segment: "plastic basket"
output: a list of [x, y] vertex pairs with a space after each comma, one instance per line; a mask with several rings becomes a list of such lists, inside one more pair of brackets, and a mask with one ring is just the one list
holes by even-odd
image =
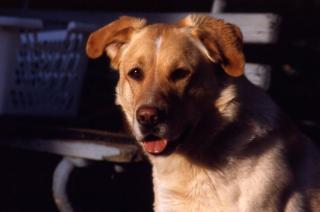
[[[6, 46], [7, 51], [11, 49], [10, 54], [4, 55], [0, 55], [0, 60], [7, 64], [3, 67], [0, 67], [0, 76], [2, 85], [0, 94], [1, 114], [14, 115], [39, 116], [62, 117], [71, 117], [76, 115], [78, 111], [80, 94], [84, 75], [86, 70], [87, 58], [84, 53], [84, 47], [87, 34], [87, 30], [76, 30], [75, 23], [71, 22], [66, 30], [34, 31], [25, 31], [21, 33], [11, 33], [4, 30], [0, 31], [0, 42], [11, 43]], [[7, 42], [9, 38], [12, 42]], [[14, 34], [15, 37], [10, 37]], [[6, 40], [3, 36], [6, 35]]]

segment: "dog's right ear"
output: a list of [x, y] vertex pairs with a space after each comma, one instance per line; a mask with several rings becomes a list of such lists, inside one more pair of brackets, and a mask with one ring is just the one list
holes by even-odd
[[181, 27], [188, 29], [194, 37], [201, 41], [208, 51], [210, 57], [216, 59], [221, 65], [224, 71], [229, 75], [235, 77], [241, 76], [244, 71], [245, 60], [242, 48], [243, 44], [242, 38], [242, 34], [239, 28], [233, 24], [227, 23], [222, 20], [213, 18], [209, 16], [203, 15], [190, 15], [185, 18], [179, 21], [178, 24]]
[[134, 17], [123, 16], [118, 19], [107, 25], [90, 34], [86, 46], [86, 52], [89, 58], [94, 59], [102, 55], [104, 50], [111, 59], [111, 64], [115, 70], [119, 68], [119, 58], [121, 51], [123, 47], [130, 39], [133, 33], [138, 30], [144, 27], [146, 23], [145, 19], [134, 18]]

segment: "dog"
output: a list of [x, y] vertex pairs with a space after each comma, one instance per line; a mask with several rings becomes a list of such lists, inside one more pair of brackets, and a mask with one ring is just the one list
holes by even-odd
[[232, 212], [283, 211], [287, 212], [320, 211], [320, 192], [319, 153], [315, 145], [297, 129], [293, 123], [263, 91], [249, 82], [243, 74], [245, 61], [241, 31], [237, 26], [209, 16], [192, 14], [173, 24], [147, 24], [145, 19], [124, 16], [90, 34], [86, 48], [87, 55], [91, 58], [97, 58], [105, 52], [110, 59], [113, 69], [118, 70], [120, 75], [116, 90], [116, 104], [121, 106], [132, 133], [152, 164], [154, 192], [154, 212]]

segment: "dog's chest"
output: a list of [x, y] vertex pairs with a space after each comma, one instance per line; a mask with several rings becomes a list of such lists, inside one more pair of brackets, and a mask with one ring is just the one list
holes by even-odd
[[181, 179], [176, 181], [166, 181], [158, 180], [154, 179], [155, 183], [154, 189], [155, 195], [155, 212], [178, 212], [187, 211], [191, 212], [222, 211], [223, 206], [217, 195], [213, 191], [212, 187], [208, 181], [205, 176], [198, 176], [196, 180], [189, 181], [185, 179]]
[[172, 163], [164, 169], [154, 166], [153, 173], [155, 200], [154, 207], [156, 212], [204, 212], [237, 211], [234, 207], [236, 201], [239, 196], [239, 190], [237, 186], [225, 186], [225, 183], [212, 182], [210, 174], [205, 170], [193, 166], [189, 164], [181, 163]]
[[277, 211], [276, 206], [280, 204], [281, 196], [280, 196], [283, 189], [283, 185], [286, 185], [286, 178], [282, 176], [288, 174], [284, 172], [286, 166], [280, 162], [279, 154], [275, 151], [271, 151], [264, 154], [264, 156], [258, 160], [243, 160], [236, 165], [229, 166], [224, 169], [216, 170], [200, 167], [184, 158], [179, 156], [173, 155], [167, 158], [152, 160], [153, 168], [153, 176], [155, 199], [154, 207], [156, 212], [236, 212], [257, 211], [261, 210], [266, 211]]

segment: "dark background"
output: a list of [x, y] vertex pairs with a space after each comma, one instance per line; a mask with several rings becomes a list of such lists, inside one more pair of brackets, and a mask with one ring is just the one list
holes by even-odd
[[[251, 62], [267, 63], [273, 65], [271, 85], [268, 91], [272, 97], [294, 120], [313, 139], [320, 142], [320, 103], [319, 99], [320, 83], [319, 77], [320, 53], [320, 0], [229, 0], [224, 11], [233, 13], [244, 12], [248, 13], [265, 12], [275, 13], [281, 16], [280, 39], [275, 45], [245, 45], [246, 58]], [[98, 211], [150, 211], [152, 199], [150, 168], [146, 162], [135, 164], [125, 164], [125, 173], [114, 173], [113, 164], [105, 163], [96, 163], [88, 168], [80, 169], [72, 175], [72, 182], [70, 186], [70, 194], [78, 210], [91, 212]], [[51, 179], [54, 168], [61, 158], [58, 156], [0, 147], [0, 164], [1, 168], [0, 183], [0, 212], [33, 211], [57, 211], [51, 197]], [[41, 18], [45, 20], [47, 27], [61, 26], [70, 16], [83, 21], [90, 13], [90, 21], [94, 20], [100, 24], [105, 22], [94, 15], [110, 12], [177, 12], [210, 12], [213, 2], [209, 0], [187, 0], [183, 1], [173, 0], [150, 1], [144, 0], [129, 1], [121, 0], [114, 1], [88, 0], [57, 0], [53, 1], [35, 0], [0, 0], [0, 15], [6, 15]], [[75, 121], [66, 122], [70, 125], [81, 127], [105, 129], [115, 131], [121, 130], [121, 116], [118, 109], [113, 104], [114, 99], [113, 90], [117, 76], [115, 72], [108, 72], [108, 62], [104, 57], [96, 61], [90, 61], [84, 83], [79, 118]], [[52, 16], [45, 14], [63, 14], [67, 16], [58, 15]]]

